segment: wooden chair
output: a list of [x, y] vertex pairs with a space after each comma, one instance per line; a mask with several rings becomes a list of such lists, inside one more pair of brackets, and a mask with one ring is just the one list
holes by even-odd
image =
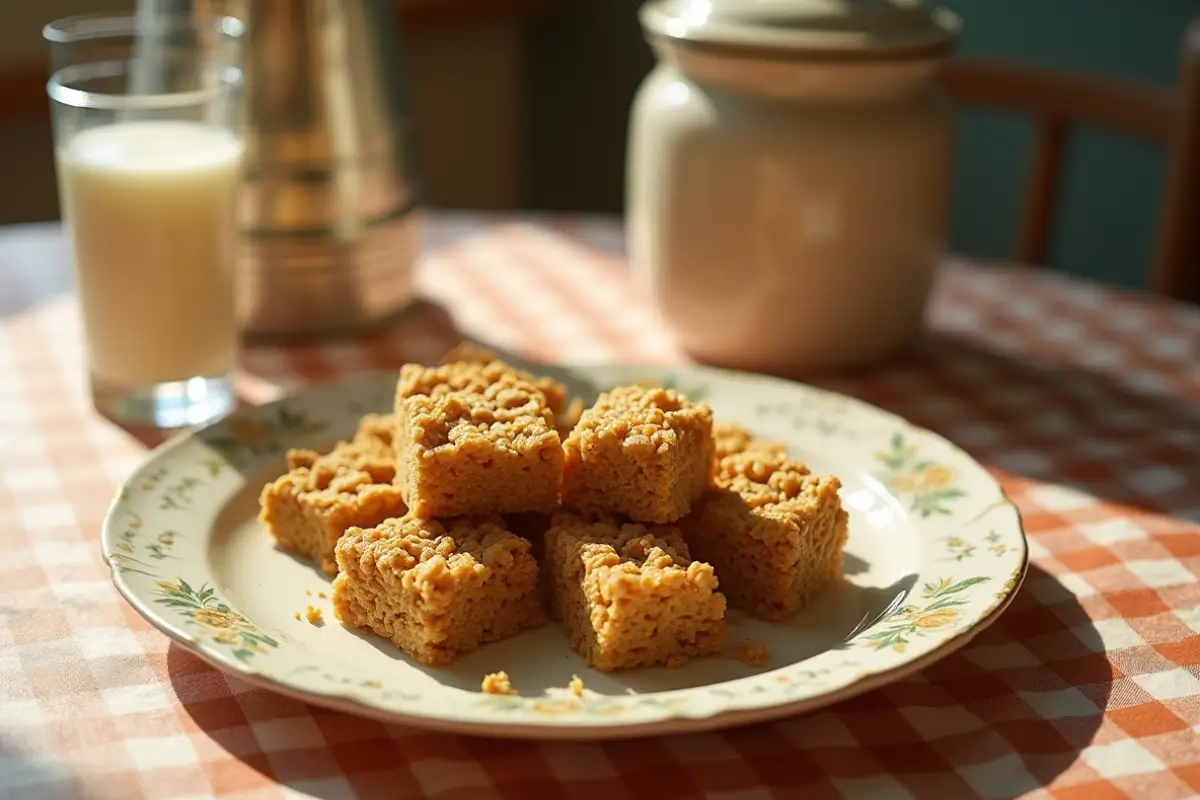
[[1174, 91], [1098, 75], [1011, 64], [998, 61], [963, 57], [950, 60], [942, 74], [942, 85], [958, 105], [1018, 112], [1035, 117], [1037, 127], [1034, 152], [1029, 170], [1014, 256], [1023, 263], [1045, 264], [1065, 142], [1072, 127], [1089, 125], [1164, 145], [1167, 154], [1161, 206], [1149, 285], [1152, 292], [1176, 298], [1200, 302], [1200, 19], [1195, 20], [1185, 33], [1179, 84]]

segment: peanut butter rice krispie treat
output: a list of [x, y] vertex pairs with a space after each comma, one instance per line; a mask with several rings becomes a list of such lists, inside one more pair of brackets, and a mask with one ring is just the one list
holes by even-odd
[[396, 410], [404, 399], [418, 395], [435, 395], [442, 392], [481, 389], [506, 377], [531, 384], [544, 395], [547, 406], [555, 416], [568, 412], [567, 389], [564, 385], [548, 377], [539, 377], [518, 369], [499, 359], [490, 350], [471, 344], [463, 344], [450, 351], [439, 366], [428, 367], [417, 364], [408, 364], [402, 367], [396, 394]]
[[390, 472], [394, 477], [395, 463], [393, 440], [395, 421], [394, 415], [378, 415], [373, 414], [363, 417], [356, 432], [351, 440], [338, 442], [330, 452], [323, 454], [308, 449], [291, 449], [286, 454], [288, 470], [294, 470], [303, 467], [312, 468], [318, 461], [338, 467], [363, 470], [379, 477], [381, 482], [389, 482], [393, 479], [385, 476]]
[[360, 421], [355, 435], [354, 440], [363, 443], [373, 442], [379, 447], [390, 452], [393, 443], [395, 419], [393, 414], [367, 414]]
[[690, 658], [722, 651], [725, 637], [725, 598], [717, 590], [717, 579], [710, 565], [692, 561], [679, 528], [607, 521], [589, 522], [575, 515], [559, 513], [547, 533], [544, 565], [553, 615], [559, 620], [573, 648], [585, 656], [589, 665], [606, 672], [629, 667], [663, 664], [675, 666]]
[[538, 590], [538, 566], [530, 552], [529, 543], [507, 530], [498, 518], [461, 518], [450, 521], [427, 520], [412, 516], [388, 520], [373, 528], [351, 528], [338, 544], [336, 554], [340, 572], [333, 584], [332, 602], [338, 619], [347, 625], [385, 637], [410, 656], [426, 665], [446, 665], [460, 654], [534, 626], [544, 621]]
[[712, 413], [704, 403], [694, 405], [673, 390], [626, 385], [601, 395], [594, 406], [584, 411], [581, 418], [564, 443], [563, 506], [581, 512], [623, 514], [642, 522], [669, 523], [682, 518], [711, 483], [713, 460]]
[[381, 466], [370, 461], [347, 465], [331, 458], [319, 457], [307, 466], [300, 465], [264, 487], [260, 495], [260, 521], [280, 547], [311, 559], [330, 575], [337, 573], [333, 550], [339, 538], [350, 527], [375, 525], [390, 517], [403, 515], [406, 510], [401, 493], [392, 483], [394, 465]]
[[746, 452], [765, 452], [782, 456], [786, 456], [786, 446], [780, 442], [765, 440], [759, 438], [745, 428], [737, 424], [728, 422], [713, 422], [713, 433], [715, 448], [715, 456], [718, 461], [728, 456]]
[[562, 438], [566, 436], [578, 421], [583, 409], [583, 402], [578, 398], [568, 400], [568, 388], [550, 377], [537, 376], [514, 367], [499, 359], [495, 353], [484, 347], [467, 341], [456, 346], [444, 356], [441, 363], [445, 365], [453, 363], [482, 365], [492, 370], [502, 367], [518, 379], [532, 383], [546, 395], [547, 405], [555, 415], [557, 428]]
[[847, 533], [847, 517], [837, 493], [841, 485], [836, 477], [812, 475], [806, 466], [778, 454], [746, 452], [721, 459], [716, 476], [717, 487], [705, 495], [681, 525], [694, 557], [713, 564], [731, 606], [745, 609], [766, 621], [780, 621], [797, 612], [840, 578]]
[[416, 516], [441, 518], [459, 515], [550, 511], [556, 508], [563, 461], [561, 442], [543, 394], [528, 382], [506, 378], [481, 388], [412, 396], [402, 401], [398, 412], [397, 483], [410, 509]]

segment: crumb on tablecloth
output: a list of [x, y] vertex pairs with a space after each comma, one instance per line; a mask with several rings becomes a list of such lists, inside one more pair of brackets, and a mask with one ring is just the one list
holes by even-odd
[[323, 614], [320, 608], [310, 605], [306, 607], [305, 618], [310, 624], [318, 625], [323, 623]]
[[481, 685], [481, 689], [483, 693], [496, 695], [517, 695], [506, 672], [500, 670], [499, 672], [487, 674], [483, 679]]
[[766, 645], [759, 641], [753, 640], [736, 643], [731, 649], [731, 655], [745, 664], [752, 667], [761, 667], [770, 660], [770, 652]]
[[582, 697], [583, 692], [585, 687], [583, 682], [578, 675], [573, 675], [568, 685], [568, 689], [577, 697]]

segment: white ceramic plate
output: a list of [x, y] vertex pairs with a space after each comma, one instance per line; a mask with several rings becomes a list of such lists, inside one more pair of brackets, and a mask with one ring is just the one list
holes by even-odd
[[[788, 623], [770, 625], [731, 611], [728, 642], [762, 641], [772, 654], [763, 668], [752, 668], [726, 655], [698, 659], [676, 669], [648, 668], [606, 675], [589, 669], [552, 623], [465, 655], [449, 668], [427, 668], [410, 661], [384, 640], [342, 628], [332, 615], [328, 579], [308, 563], [277, 549], [256, 521], [258, 490], [283, 470], [283, 451], [293, 446], [321, 448], [352, 433], [361, 414], [389, 409], [394, 387], [392, 374], [365, 374], [244, 412], [162, 446], [127, 482], [109, 508], [101, 543], [118, 590], [153, 625], [210, 663], [252, 682], [320, 705], [429, 728], [485, 735], [567, 739], [608, 738], [711, 729], [809, 710], [896, 680], [959, 648], [1003, 611], [1023, 578], [1028, 556], [1018, 513], [983, 467], [946, 441], [885, 412], [848, 398], [781, 380], [702, 368], [588, 367], [557, 374], [583, 395], [621, 383], [660, 381], [712, 406], [717, 419], [742, 423], [763, 437], [782, 440], [816, 471], [837, 474], [850, 519], [845, 581]], [[505, 669], [520, 696], [483, 695], [478, 689], [484, 674]], [[325, 611], [323, 627], [293, 617], [310, 603]], [[588, 687], [579, 699], [564, 689], [577, 673]]]

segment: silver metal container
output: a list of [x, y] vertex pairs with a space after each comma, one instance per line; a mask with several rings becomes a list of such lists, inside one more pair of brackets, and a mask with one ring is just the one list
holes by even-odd
[[240, 295], [243, 330], [247, 336], [305, 336], [358, 331], [379, 325], [403, 310], [413, 298], [413, 267], [419, 248], [418, 192], [414, 179], [392, 0], [192, 0], [192, 14], [227, 14], [241, 19], [248, 28], [243, 52], [246, 92], [246, 179], [240, 216], [244, 234]]

